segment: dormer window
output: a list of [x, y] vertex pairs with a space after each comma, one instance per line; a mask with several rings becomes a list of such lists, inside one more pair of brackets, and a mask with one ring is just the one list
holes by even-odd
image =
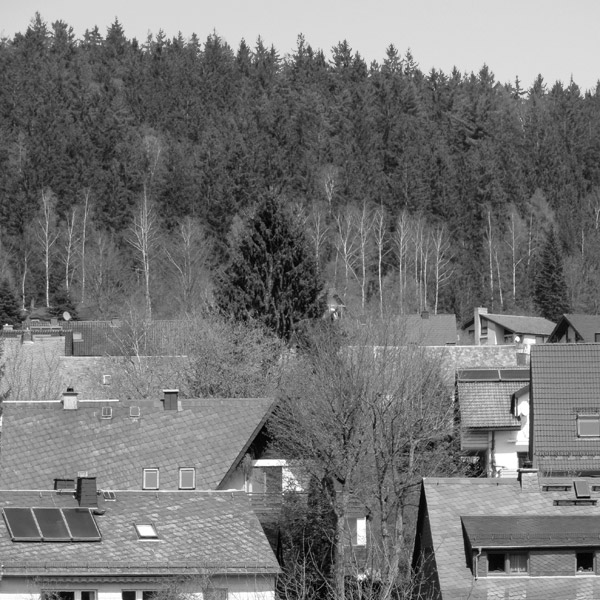
[[179, 468], [179, 489], [186, 489], [191, 490], [195, 489], [196, 484], [195, 481], [195, 468]]
[[513, 552], [509, 553], [491, 552], [487, 554], [488, 560], [488, 575], [498, 575], [502, 574], [515, 575], [528, 573], [528, 553], [524, 552]]
[[577, 414], [577, 433], [578, 437], [583, 437], [587, 438], [592, 437], [600, 437], [600, 414]]

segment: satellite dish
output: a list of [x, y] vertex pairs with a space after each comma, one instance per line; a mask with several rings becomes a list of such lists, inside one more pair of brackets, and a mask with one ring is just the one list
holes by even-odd
[[515, 343], [519, 343], [521, 341], [519, 336], [517, 334], [514, 339]]
[[69, 321], [70, 321], [72, 317], [68, 311], [64, 311], [62, 317], [63, 315], [63, 319], [68, 322]]

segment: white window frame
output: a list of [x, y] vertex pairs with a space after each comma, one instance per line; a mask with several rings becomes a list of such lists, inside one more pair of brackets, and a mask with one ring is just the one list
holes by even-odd
[[[580, 438], [588, 438], [595, 439], [600, 437], [600, 414], [577, 414], [577, 436]], [[598, 424], [597, 432], [593, 433], [588, 433], [582, 432], [580, 425], [585, 423], [589, 424], [594, 423]]]
[[[196, 473], [195, 468], [191, 467], [183, 467], [179, 469], [179, 490], [192, 490], [196, 489]], [[183, 486], [183, 478], [184, 474], [189, 474], [188, 473], [192, 474], [192, 486]]]
[[[160, 489], [160, 476], [158, 468], [143, 468], [143, 479], [142, 488], [145, 490], [156, 490]], [[156, 475], [156, 486], [149, 486], [147, 479], [151, 475]]]

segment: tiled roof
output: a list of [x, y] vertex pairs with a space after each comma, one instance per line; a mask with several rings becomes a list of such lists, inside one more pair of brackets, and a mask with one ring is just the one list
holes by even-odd
[[420, 315], [406, 315], [398, 318], [399, 322], [406, 328], [406, 334], [410, 342], [417, 343], [424, 346], [436, 346], [455, 345], [458, 341], [456, 318], [454, 314], [430, 314], [425, 319]]
[[572, 314], [565, 314], [556, 326], [551, 337], [551, 340], [558, 331], [565, 329], [565, 325], [570, 324], [573, 328], [581, 337], [583, 343], [587, 342], [591, 343], [595, 342], [595, 334], [600, 333], [600, 315]]
[[504, 547], [523, 548], [557, 547], [566, 548], [595, 546], [600, 538], [600, 521], [596, 515], [532, 515], [524, 516], [518, 515], [507, 515], [463, 516], [461, 519], [470, 543], [471, 547], [500, 548]]
[[511, 413], [511, 398], [514, 393], [523, 387], [526, 382], [520, 381], [458, 381], [457, 388], [461, 419], [461, 426], [468, 428], [486, 428], [490, 429], [503, 428], [519, 428], [521, 424], [520, 420]]
[[576, 473], [581, 471], [600, 470], [600, 438], [578, 438], [577, 433], [577, 412], [598, 413], [600, 394], [600, 344], [544, 344], [533, 346], [531, 350], [531, 400], [533, 408], [533, 463], [545, 471]]
[[[178, 489], [178, 467], [194, 467], [196, 471], [196, 488], [205, 490], [217, 488], [234, 464], [242, 458], [250, 443], [265, 422], [273, 403], [272, 399], [212, 399], [181, 400], [182, 411], [166, 411], [160, 401], [120, 402], [80, 402], [78, 410], [63, 410], [61, 403], [5, 403], [3, 416], [2, 457], [0, 464], [0, 487], [7, 489], [47, 489], [55, 478], [73, 478], [82, 471], [96, 477], [101, 485], [110, 489], [141, 489], [143, 468], [159, 468], [161, 489]], [[112, 406], [112, 419], [101, 419], [102, 406]], [[140, 406], [141, 415], [138, 419], [130, 417], [130, 406]]]
[[[522, 490], [517, 480], [503, 479], [427, 478], [423, 480], [422, 500], [426, 505], [439, 581], [443, 600], [482, 600], [491, 598], [528, 599], [538, 599], [559, 598], [563, 600], [600, 597], [600, 578], [555, 577], [495, 578], [480, 577], [475, 580], [466, 559], [461, 517], [490, 515], [529, 518], [542, 516], [565, 517], [598, 516], [598, 506], [554, 506], [554, 499], [574, 498], [574, 492], [542, 492], [537, 488], [528, 491]], [[575, 525], [574, 521], [566, 524], [565, 529]]]
[[497, 324], [514, 333], [526, 334], [543, 335], [549, 336], [556, 324], [542, 317], [523, 316], [500, 314], [496, 314], [484, 313], [480, 316]]
[[[274, 574], [279, 571], [276, 559], [244, 493], [220, 492], [118, 492], [116, 501], [102, 503], [103, 514], [94, 517], [102, 537], [100, 542], [57, 543], [45, 542], [12, 542], [5, 525], [0, 518], [0, 553], [2, 557], [4, 576], [26, 574], [30, 576], [41, 575], [138, 575], [199, 574], [203, 575], [268, 573]], [[76, 507], [76, 502], [71, 495], [58, 495], [54, 492], [12, 492], [0, 491], [0, 507]], [[160, 540], [139, 540], [133, 523], [153, 523]]]

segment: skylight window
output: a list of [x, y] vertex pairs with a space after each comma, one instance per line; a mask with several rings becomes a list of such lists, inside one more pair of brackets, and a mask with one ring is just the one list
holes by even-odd
[[139, 539], [158, 539], [158, 534], [155, 527], [153, 523], [135, 523], [136, 531]]
[[159, 488], [159, 468], [147, 468], [143, 470], [143, 489], [158, 490]]

